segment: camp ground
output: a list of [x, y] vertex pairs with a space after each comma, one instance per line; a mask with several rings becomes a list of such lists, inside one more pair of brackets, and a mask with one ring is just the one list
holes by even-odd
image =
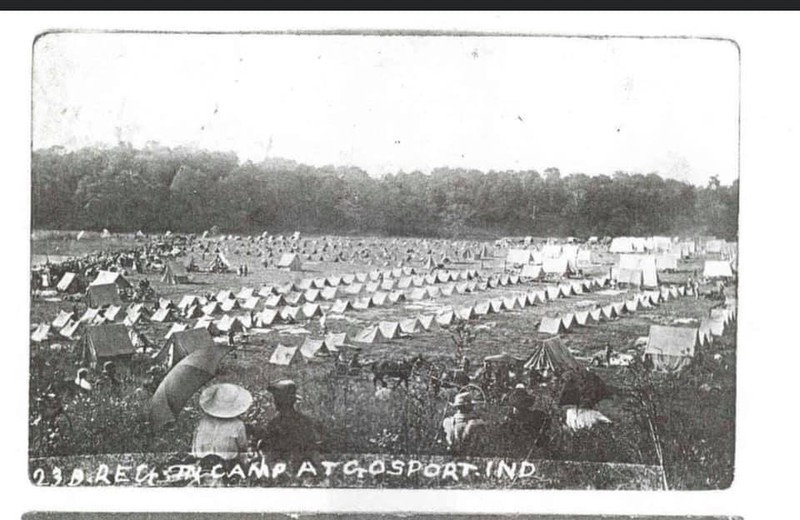
[[[514, 489], [724, 489], [731, 486], [736, 461], [737, 327], [752, 320], [737, 313], [739, 274], [737, 148], [737, 59], [716, 59], [695, 47], [737, 50], [724, 41], [459, 35], [443, 38], [403, 31], [389, 34], [135, 34], [119, 31], [99, 35], [57, 32], [34, 41], [30, 169], [20, 174], [30, 182], [31, 215], [16, 216], [30, 227], [27, 417], [29, 470], [33, 484], [69, 486], [82, 468], [85, 485], [145, 487], [300, 487]], [[153, 469], [153, 484], [114, 472], [119, 466]], [[332, 474], [298, 475], [301, 463], [331, 463]], [[218, 456], [225, 471], [241, 461], [245, 473], [216, 476]], [[397, 461], [424, 468], [394, 476]], [[196, 478], [170, 475], [170, 468], [187, 467]], [[628, 47], [654, 51], [642, 61]], [[527, 477], [518, 471], [528, 461], [535, 470]], [[109, 468], [107, 485], [95, 468]]]
[[[365, 453], [375, 451], [373, 428], [407, 433], [410, 450], [443, 455], [436, 439], [440, 419], [455, 391], [449, 375], [458, 371], [456, 344], [470, 361], [469, 390], [481, 404], [481, 412], [499, 425], [507, 406], [504, 396], [519, 384], [561, 424], [584, 424], [576, 418], [599, 414], [611, 421], [588, 427], [611, 462], [653, 465], [655, 459], [621, 449], [607, 434], [627, 435], [625, 443], [648, 446], [649, 433], [637, 430], [630, 412], [632, 394], [628, 372], [641, 364], [653, 378], [684, 374], [695, 363], [715, 362], [715, 356], [735, 360], [736, 274], [703, 276], [708, 261], [718, 261], [686, 237], [666, 243], [656, 240], [620, 242], [623, 253], [610, 252], [613, 241], [580, 243], [551, 239], [485, 241], [375, 237], [262, 235], [239, 237], [207, 233], [203, 239], [174, 233], [170, 237], [146, 235], [131, 239], [131, 249], [147, 247], [159, 260], [142, 269], [107, 265], [94, 276], [52, 276], [65, 281], [55, 297], [33, 297], [30, 335], [32, 352], [48, 359], [48, 368], [36, 373], [34, 387], [45, 389], [48, 374], [73, 372], [86, 366], [91, 380], [101, 381], [103, 365], [110, 360], [126, 375], [123, 383], [129, 408], [91, 408], [91, 399], [82, 402], [75, 414], [110, 414], [131, 430], [148, 411], [148, 382], [157, 374], [168, 374], [196, 351], [219, 353], [219, 365], [211, 381], [238, 383], [266, 399], [265, 386], [278, 379], [291, 376], [303, 390], [302, 410], [320, 421], [346, 452]], [[197, 412], [195, 391], [172, 425], [177, 435], [163, 436], [158, 429], [146, 438], [119, 436], [114, 447], [101, 438], [99, 450], [173, 452], [175, 443], [188, 443]], [[576, 376], [587, 393], [595, 377], [614, 391], [596, 403], [586, 396], [559, 406], [560, 387]], [[395, 378], [387, 377], [388, 402], [375, 396], [382, 384], [373, 382], [374, 373], [385, 362], [414, 364], [408, 390]], [[725, 284], [725, 301], [695, 294], [689, 278]], [[537, 447], [537, 457], [595, 460], [595, 451], [557, 452]], [[706, 392], [688, 384], [682, 398], [705, 403]], [[422, 406], [413, 426], [403, 422], [402, 406]], [[90, 432], [91, 424], [75, 417], [76, 428]], [[61, 448], [80, 454], [86, 450], [70, 442]], [[245, 262], [250, 267], [247, 277], [235, 272]], [[219, 270], [221, 256], [232, 269]], [[37, 456], [48, 456], [47, 448], [39, 446]], [[435, 394], [432, 380], [443, 387]], [[145, 298], [142, 283], [152, 291]]]

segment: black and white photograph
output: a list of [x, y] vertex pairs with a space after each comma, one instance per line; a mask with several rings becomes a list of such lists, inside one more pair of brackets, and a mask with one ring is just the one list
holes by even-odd
[[[303, 487], [326, 488], [716, 490], [732, 486], [736, 464], [740, 129], [740, 47], [723, 37], [636, 37], [396, 31], [304, 32], [150, 32], [53, 30], [32, 41], [28, 439], [28, 479], [40, 487]], [[175, 514], [30, 513], [29, 520], [179, 518]], [[186, 520], [263, 518], [236, 514], [187, 514]]]

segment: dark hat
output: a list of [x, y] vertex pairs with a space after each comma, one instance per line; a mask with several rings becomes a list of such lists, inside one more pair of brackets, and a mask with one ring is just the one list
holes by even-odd
[[291, 398], [297, 400], [301, 400], [301, 396], [297, 394], [297, 385], [293, 380], [287, 379], [280, 380], [267, 386], [267, 390], [271, 392], [275, 398]]

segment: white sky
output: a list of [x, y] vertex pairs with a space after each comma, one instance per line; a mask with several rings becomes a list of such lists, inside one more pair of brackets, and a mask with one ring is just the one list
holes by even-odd
[[151, 140], [170, 146], [185, 145], [236, 152], [242, 160], [282, 157], [313, 165], [356, 165], [372, 174], [449, 166], [487, 170], [559, 168], [564, 173], [654, 172], [702, 185], [714, 174], [727, 184], [737, 177], [739, 68], [735, 45], [721, 41], [494, 37], [87, 34], [50, 34], [39, 39], [34, 48], [33, 149], [59, 145], [73, 148], [97, 143], [114, 144], [121, 140], [140, 146]]

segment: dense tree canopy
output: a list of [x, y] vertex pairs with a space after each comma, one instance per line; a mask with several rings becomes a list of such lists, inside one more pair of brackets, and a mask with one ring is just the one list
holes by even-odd
[[32, 159], [33, 228], [40, 229], [108, 229], [112, 231], [174, 231], [197, 232], [217, 225], [221, 230], [240, 233], [301, 231], [305, 232], [459, 237], [511, 235], [557, 236], [590, 236], [703, 234], [735, 239], [738, 231], [738, 181], [725, 187], [713, 176], [705, 188], [658, 176], [617, 172], [612, 175], [562, 175], [555, 167], [543, 171], [488, 171], [440, 168], [429, 174], [400, 172], [375, 178], [357, 167], [313, 167], [282, 159], [241, 163], [235, 154], [182, 148], [168, 148], [152, 143], [140, 150], [123, 144], [113, 148], [85, 148], [71, 152], [58, 147], [34, 151]]

